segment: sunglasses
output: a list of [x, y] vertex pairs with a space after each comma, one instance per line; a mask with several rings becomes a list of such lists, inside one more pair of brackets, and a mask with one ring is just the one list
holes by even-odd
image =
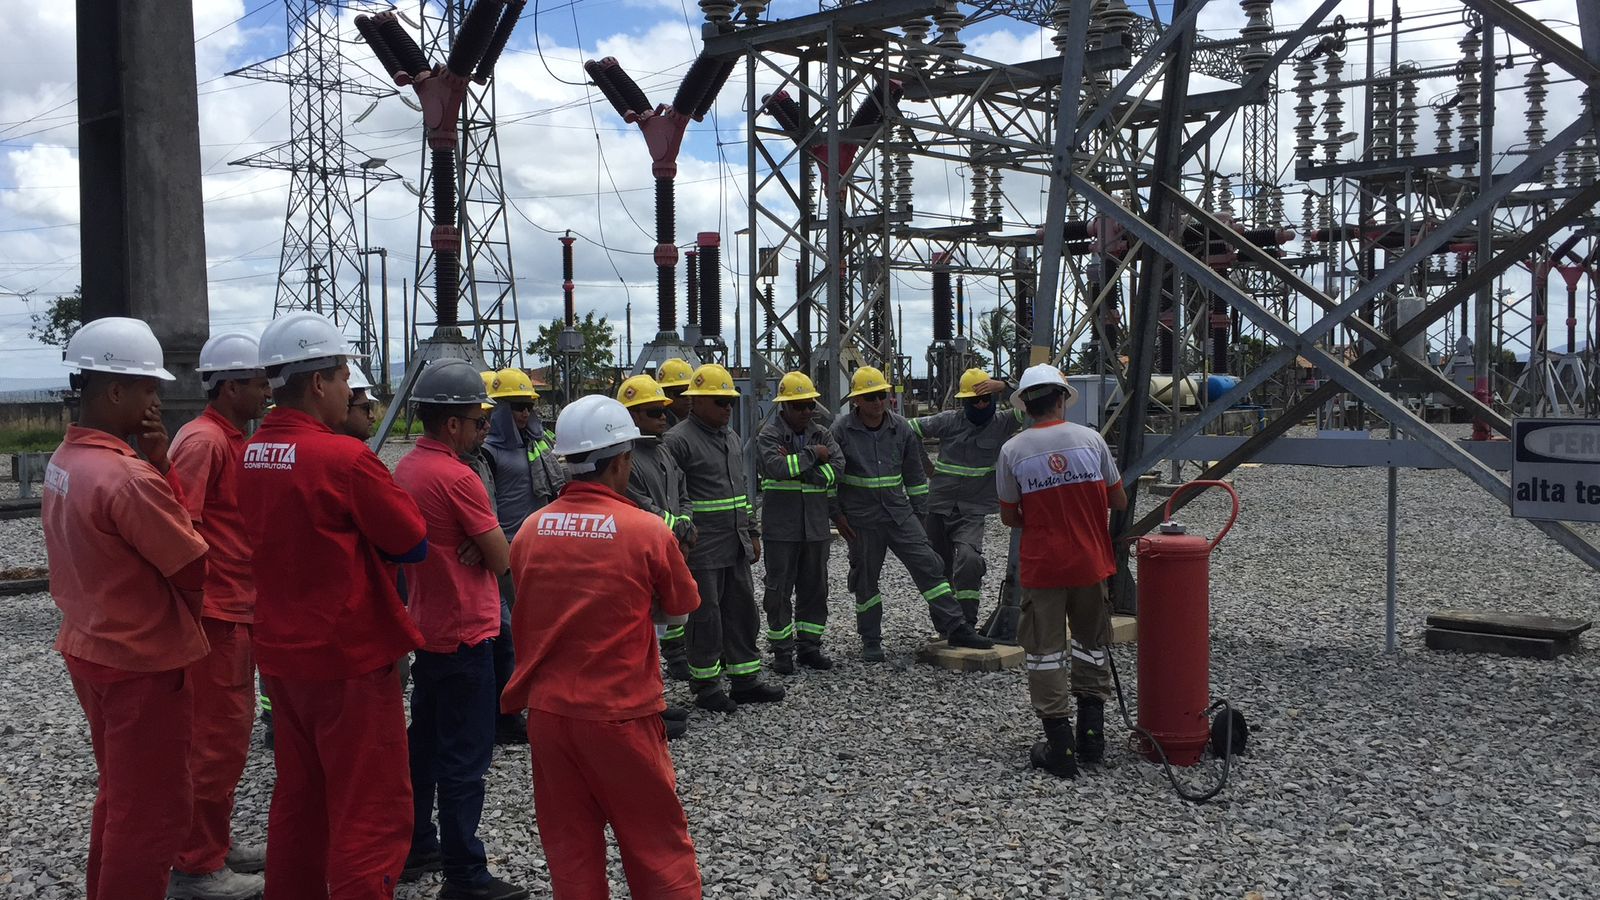
[[713, 398], [714, 402], [718, 407], [725, 408], [730, 408], [734, 406], [736, 402], [736, 398], [718, 397], [717, 398]]
[[888, 392], [876, 392], [859, 396], [858, 399], [864, 402], [885, 402], [888, 398]]
[[641, 414], [651, 418], [664, 419], [668, 416], [668, 409], [664, 407], [654, 407], [641, 410]]
[[530, 412], [534, 409], [534, 404], [530, 402], [513, 402], [508, 405], [515, 412]]
[[489, 416], [468, 417], [466, 416], [454, 416], [451, 418], [472, 422], [478, 431], [483, 431], [488, 429], [490, 422]]
[[984, 406], [993, 402], [993, 398], [988, 395], [979, 395], [967, 399], [968, 403], [975, 406]]
[[787, 401], [786, 405], [793, 410], [807, 411], [813, 410], [817, 407], [815, 401], [806, 400], [804, 401]]
[[369, 415], [373, 413], [375, 406], [374, 401], [369, 400], [362, 402], [350, 402], [348, 408], [352, 410], [360, 410]]

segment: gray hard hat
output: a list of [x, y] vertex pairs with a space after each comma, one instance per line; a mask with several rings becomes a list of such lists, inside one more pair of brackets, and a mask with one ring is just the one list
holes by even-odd
[[431, 362], [418, 376], [412, 392], [411, 401], [420, 404], [491, 404], [495, 402], [487, 396], [482, 379], [476, 367], [462, 359], [445, 359]]

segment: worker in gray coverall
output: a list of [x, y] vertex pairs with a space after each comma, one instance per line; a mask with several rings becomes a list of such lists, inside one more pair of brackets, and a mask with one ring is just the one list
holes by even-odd
[[956, 397], [963, 407], [909, 420], [913, 430], [924, 439], [938, 439], [939, 449], [932, 476], [925, 527], [932, 547], [944, 560], [944, 576], [950, 581], [966, 622], [976, 628], [981, 600], [981, 584], [987, 568], [982, 554], [986, 518], [999, 512], [993, 473], [1002, 444], [1023, 427], [1024, 413], [1012, 407], [998, 408], [1007, 384], [974, 367], [962, 375]]
[[781, 380], [776, 398], [778, 413], [758, 434], [757, 447], [763, 497], [762, 521], [766, 579], [763, 602], [768, 624], [768, 639], [774, 655], [773, 670], [783, 675], [795, 672], [797, 646], [799, 665], [818, 670], [832, 669], [833, 663], [820, 649], [828, 612], [827, 562], [832, 541], [830, 518], [836, 510], [836, 474], [844, 464], [844, 456], [829, 430], [814, 421], [819, 395], [809, 377], [800, 372], [788, 372]]

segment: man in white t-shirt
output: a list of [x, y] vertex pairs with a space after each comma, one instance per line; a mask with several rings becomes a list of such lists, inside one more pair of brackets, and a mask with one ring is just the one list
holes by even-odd
[[[1104, 754], [1103, 711], [1111, 686], [1106, 646], [1108, 635], [1104, 581], [1116, 570], [1108, 527], [1108, 511], [1125, 509], [1128, 503], [1117, 467], [1103, 438], [1096, 431], [1064, 421], [1064, 410], [1078, 397], [1057, 368], [1041, 363], [1025, 371], [1013, 400], [1023, 405], [1034, 424], [1006, 442], [996, 463], [996, 483], [1002, 523], [1022, 530], [1019, 554], [1021, 597], [1020, 643], [1024, 649], [1030, 699], [1043, 724], [1046, 739], [1033, 745], [1031, 764], [1064, 778], [1076, 777], [1078, 759], [1098, 763]], [[1076, 694], [1078, 711], [1077, 736], [1074, 742], [1069, 703]]]

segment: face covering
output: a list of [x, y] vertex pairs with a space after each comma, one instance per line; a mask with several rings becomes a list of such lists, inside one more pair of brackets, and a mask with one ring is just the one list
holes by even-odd
[[970, 423], [976, 426], [982, 426], [988, 423], [995, 415], [997, 403], [992, 400], [987, 405], [977, 406], [970, 402], [965, 403], [965, 416]]

